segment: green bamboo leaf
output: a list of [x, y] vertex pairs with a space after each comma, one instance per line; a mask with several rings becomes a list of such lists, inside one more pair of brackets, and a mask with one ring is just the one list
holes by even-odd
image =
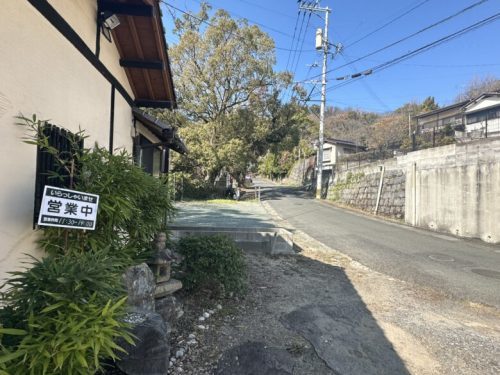
[[66, 302], [58, 302], [58, 303], [51, 305], [47, 307], [42, 310], [41, 309], [41, 313], [46, 313], [57, 309], [66, 304], [64, 303]]
[[108, 312], [109, 308], [110, 308], [111, 300], [108, 300], [105, 306], [102, 311], [101, 316], [105, 316]]
[[4, 363], [9, 362], [22, 356], [25, 355], [25, 351], [23, 350], [18, 350], [16, 351], [11, 353], [9, 352], [6, 354], [2, 354], [0, 357], [0, 363]]
[[0, 333], [11, 335], [22, 336], [27, 334], [27, 331], [21, 329], [7, 328], [1, 328], [0, 326]]
[[76, 352], [75, 355], [78, 361], [84, 368], [88, 368], [89, 367], [87, 362], [86, 360], [80, 352]]

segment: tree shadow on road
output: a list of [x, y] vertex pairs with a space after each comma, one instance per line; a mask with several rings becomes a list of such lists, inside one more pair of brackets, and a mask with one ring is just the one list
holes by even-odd
[[[308, 374], [312, 375], [333, 374], [354, 375], [363, 374], [410, 374], [405, 365], [353, 286], [342, 267], [327, 264], [300, 254], [288, 257], [272, 257], [250, 252], [247, 256], [250, 290], [240, 313], [231, 325], [224, 327], [222, 337], [236, 337], [238, 343], [226, 349], [217, 374], [245, 375], [256, 374]], [[305, 350], [292, 351], [292, 356], [283, 355], [284, 350], [290, 351], [290, 347], [301, 347]], [[243, 332], [237, 328], [242, 326], [247, 327]]]
[[298, 198], [311, 199], [315, 199], [314, 192], [306, 190], [304, 187], [277, 186], [263, 186], [261, 190], [261, 200], [265, 201], [268, 200], [279, 200], [291, 195]]

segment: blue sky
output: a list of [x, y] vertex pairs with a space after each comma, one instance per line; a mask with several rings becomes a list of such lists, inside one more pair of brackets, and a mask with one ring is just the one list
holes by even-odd
[[[335, 78], [366, 70], [412, 51], [500, 12], [500, 0], [489, 0], [441, 24], [385, 50], [353, 63], [357, 59], [386, 46], [456, 13], [481, 0], [321, 0], [320, 5], [331, 9], [329, 21], [329, 41], [336, 44], [341, 42], [345, 47], [342, 54], [328, 60], [328, 82], [327, 105], [358, 108], [367, 111], [384, 112], [393, 110], [410, 101], [421, 101], [428, 96], [434, 96], [440, 106], [451, 104], [456, 96], [472, 79], [490, 76], [500, 78], [500, 18], [488, 24], [395, 65], [359, 80], [347, 83], [340, 87], [333, 87], [340, 82]], [[235, 18], [247, 18], [250, 23], [256, 23], [275, 40], [277, 61], [275, 69], [279, 71], [287, 69], [295, 72], [295, 81], [301, 81], [321, 73], [321, 68], [309, 67], [316, 62], [321, 65], [321, 54], [314, 51], [315, 29], [324, 25], [323, 19], [314, 15], [310, 17], [299, 12], [297, 0], [209, 0], [214, 9], [224, 8]], [[198, 12], [200, 2], [196, 0], [166, 0], [170, 4], [185, 11]], [[177, 40], [171, 32], [171, 15], [164, 10], [168, 44], [175, 44]], [[305, 89], [312, 90], [312, 85], [305, 85]], [[320, 99], [318, 94], [311, 99]], [[180, 12], [173, 10], [179, 17]]]

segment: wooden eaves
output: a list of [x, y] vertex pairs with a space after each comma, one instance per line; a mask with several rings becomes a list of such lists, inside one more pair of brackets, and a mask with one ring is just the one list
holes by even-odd
[[151, 116], [147, 114], [138, 108], [133, 108], [132, 112], [133, 112], [134, 119], [138, 120], [141, 123], [157, 137], [161, 142], [163, 144], [173, 150], [181, 154], [186, 154], [188, 151], [187, 147], [177, 134], [176, 129], [171, 126], [166, 124]]
[[177, 105], [170, 66], [159, 4], [159, 0], [98, 0], [99, 12], [109, 12], [117, 15], [121, 24], [112, 30], [113, 39], [120, 54], [120, 64], [125, 70], [135, 97], [135, 105], [139, 107], [162, 108], [175, 109]]

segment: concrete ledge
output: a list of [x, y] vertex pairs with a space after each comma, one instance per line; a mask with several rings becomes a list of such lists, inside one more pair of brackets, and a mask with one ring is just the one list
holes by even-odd
[[254, 228], [214, 227], [192, 226], [182, 226], [175, 225], [168, 227], [175, 241], [183, 237], [191, 235], [200, 236], [206, 236], [218, 234], [223, 234], [233, 239], [237, 245], [246, 251], [262, 251], [272, 255], [289, 254], [293, 254], [293, 236], [291, 232], [283, 228], [270, 228], [266, 227]]

